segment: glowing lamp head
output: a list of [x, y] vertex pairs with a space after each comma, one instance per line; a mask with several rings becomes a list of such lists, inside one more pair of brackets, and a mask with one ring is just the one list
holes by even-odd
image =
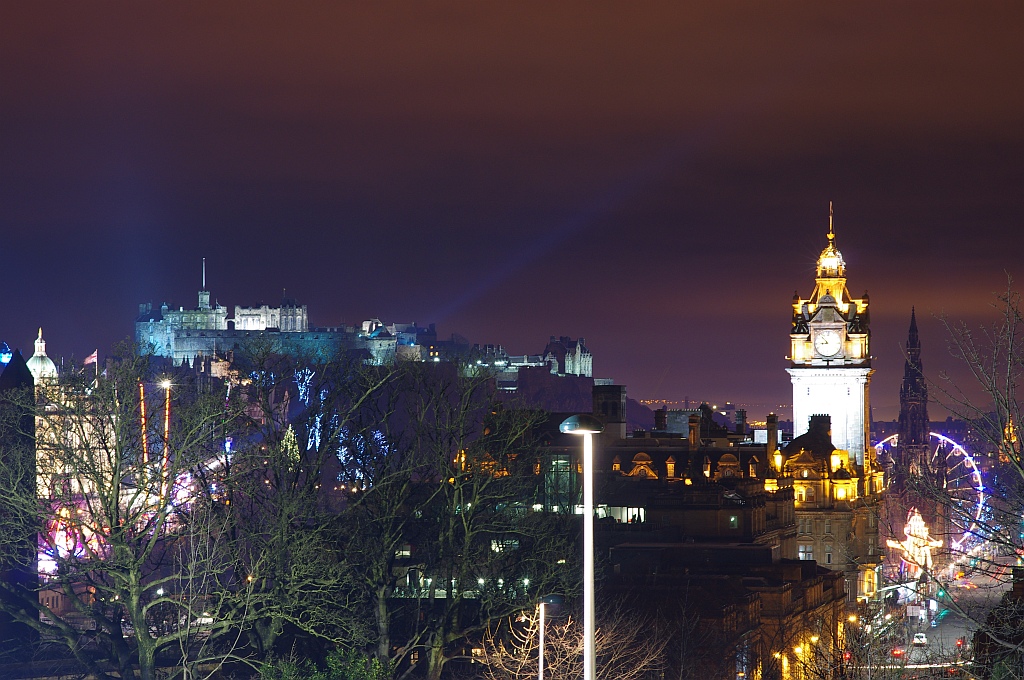
[[171, 386], [171, 381], [168, 379], [164, 379], [164, 380], [160, 382], [160, 387], [166, 390], [170, 388]]
[[592, 415], [584, 414], [572, 416], [564, 420], [559, 427], [559, 431], [563, 433], [580, 435], [589, 434], [596, 434], [602, 432], [604, 428], [603, 423]]

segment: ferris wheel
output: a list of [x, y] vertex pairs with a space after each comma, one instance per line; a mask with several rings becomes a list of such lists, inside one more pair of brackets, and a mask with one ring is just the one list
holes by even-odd
[[[950, 518], [950, 547], [956, 552], [965, 552], [982, 539], [979, 527], [986, 509], [986, 492], [980, 469], [974, 458], [961, 444], [942, 434], [929, 432], [930, 463], [931, 470], [939, 469], [941, 461], [945, 463], [946, 474], [943, 489], [944, 494], [952, 500]], [[891, 457], [898, 442], [898, 434], [893, 434], [874, 445], [879, 458]]]

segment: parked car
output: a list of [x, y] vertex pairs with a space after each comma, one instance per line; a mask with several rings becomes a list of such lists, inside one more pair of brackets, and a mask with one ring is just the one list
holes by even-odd
[[928, 639], [925, 633], [920, 632], [914, 634], [912, 644], [915, 646], [926, 646], [929, 644]]

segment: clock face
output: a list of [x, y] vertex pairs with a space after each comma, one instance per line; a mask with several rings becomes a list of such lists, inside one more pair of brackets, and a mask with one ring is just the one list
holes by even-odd
[[814, 346], [817, 352], [822, 356], [828, 357], [836, 355], [840, 351], [842, 344], [842, 340], [838, 333], [832, 330], [823, 330], [816, 334], [814, 342]]

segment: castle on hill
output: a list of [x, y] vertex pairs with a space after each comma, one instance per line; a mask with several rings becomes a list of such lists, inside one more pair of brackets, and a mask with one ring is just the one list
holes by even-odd
[[377, 318], [366, 320], [357, 326], [315, 327], [310, 325], [307, 307], [290, 298], [283, 298], [279, 306], [228, 307], [212, 301], [205, 287], [198, 292], [198, 305], [194, 308], [173, 308], [165, 302], [157, 308], [150, 303], [140, 304], [135, 324], [135, 339], [142, 353], [168, 358], [176, 365], [228, 354], [256, 342], [271, 343], [275, 351], [285, 354], [328, 357], [343, 351], [364, 353], [368, 363], [382, 365], [397, 361], [456, 362], [490, 368], [496, 371], [499, 387], [507, 391], [516, 391], [520, 368], [543, 368], [558, 376], [593, 377], [593, 356], [583, 338], [552, 337], [539, 355], [509, 355], [501, 345], [472, 345], [457, 334], [446, 340], [439, 339], [434, 323], [424, 327], [414, 323], [385, 323]]

